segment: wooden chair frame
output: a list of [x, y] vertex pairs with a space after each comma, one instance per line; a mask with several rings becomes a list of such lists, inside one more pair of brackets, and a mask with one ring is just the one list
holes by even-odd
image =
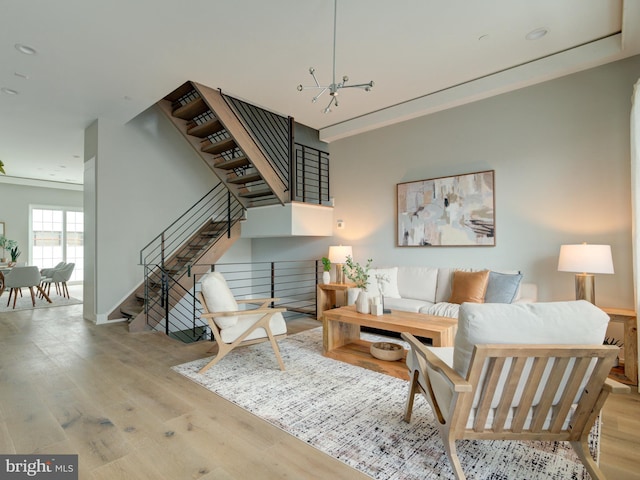
[[[277, 344], [277, 340], [285, 338], [287, 334], [277, 335], [273, 335], [269, 325], [271, 319], [274, 314], [280, 312], [285, 312], [287, 308], [273, 308], [268, 306], [279, 298], [267, 298], [236, 300], [237, 304], [261, 304], [258, 308], [253, 309], [224, 312], [210, 312], [202, 293], [197, 294], [203, 308], [203, 312], [200, 318], [206, 318], [213, 335], [218, 348], [218, 352], [214, 358], [197, 373], [202, 374], [217, 363], [236, 347], [261, 343], [266, 341], [270, 341], [272, 347], [281, 370], [284, 371], [285, 367]], [[263, 313], [264, 315], [260, 319], [251, 326], [235, 340], [231, 343], [223, 343], [221, 336], [220, 329], [215, 322], [214, 317], [231, 316], [254, 315]], [[245, 341], [244, 339], [258, 328], [262, 328], [267, 332], [267, 337], [258, 338]], [[213, 349], [207, 352], [212, 353]]]
[[[629, 387], [607, 378], [618, 352], [618, 347], [594, 345], [511, 345], [505, 344], [475, 345], [466, 380], [410, 334], [403, 332], [402, 337], [409, 343], [419, 359], [425, 361], [423, 365], [416, 365], [411, 378], [404, 420], [410, 422], [415, 394], [422, 392], [432, 407], [447, 454], [457, 480], [465, 478], [455, 447], [455, 439], [468, 439], [565, 441], [569, 441], [593, 479], [605, 479], [604, 475], [589, 453], [588, 444], [589, 433], [609, 393], [629, 393]], [[452, 391], [451, 403], [446, 407], [438, 404], [429, 371], [424, 365], [445, 379]], [[525, 371], [529, 371], [518, 405], [512, 405], [519, 384]], [[546, 382], [540, 400], [531, 413], [532, 403], [542, 380]], [[499, 398], [490, 428], [486, 427], [495, 395]], [[574, 401], [586, 374], [588, 379], [577, 402]], [[476, 409], [472, 428], [467, 425], [472, 408]], [[503, 371], [508, 376], [502, 388], [498, 388]], [[553, 366], [545, 381], [543, 377], [549, 361]], [[552, 405], [557, 392], [562, 392], [559, 403]], [[588, 371], [594, 358], [596, 362], [589, 376]], [[567, 381], [563, 382], [565, 371], [570, 372]], [[507, 418], [511, 409], [515, 409], [512, 418]], [[530, 422], [526, 425], [527, 415], [531, 415]], [[418, 381], [421, 376], [426, 388]], [[572, 419], [564, 426], [569, 415]], [[530, 370], [524, 367], [530, 363]], [[550, 418], [550, 425], [544, 425]]]

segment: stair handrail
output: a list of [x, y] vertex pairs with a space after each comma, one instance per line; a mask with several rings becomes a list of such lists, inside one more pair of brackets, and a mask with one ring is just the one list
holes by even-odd
[[[232, 223], [241, 217], [244, 212], [242, 205], [235, 197], [231, 195], [224, 183], [220, 182], [209, 191], [140, 250], [139, 265], [146, 265], [152, 263], [161, 263], [164, 267], [164, 260], [174, 252], [210, 218], [216, 214], [227, 221], [227, 232], [230, 236]], [[154, 257], [150, 257], [157, 249], [161, 250]], [[227, 206], [222, 207], [221, 202], [216, 200], [222, 200]], [[159, 257], [161, 261], [157, 262]]]

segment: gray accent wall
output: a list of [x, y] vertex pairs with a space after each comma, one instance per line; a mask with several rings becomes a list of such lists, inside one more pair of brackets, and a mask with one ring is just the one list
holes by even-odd
[[[581, 242], [611, 244], [613, 252], [615, 275], [596, 275], [596, 299], [600, 305], [633, 308], [629, 124], [632, 87], [640, 76], [640, 55], [610, 64], [445, 111], [347, 138], [331, 143], [331, 191], [335, 201], [334, 220], [344, 220], [345, 227], [339, 231], [334, 224], [334, 237], [330, 239], [255, 239], [252, 250], [254, 260], [318, 258], [326, 254], [329, 244], [352, 245], [355, 259], [362, 262], [371, 256], [376, 266], [411, 265], [508, 269], [521, 269], [526, 282], [538, 283], [540, 301], [574, 299], [574, 274], [556, 271], [560, 244]], [[496, 247], [396, 247], [396, 183], [475, 172], [495, 169]]]

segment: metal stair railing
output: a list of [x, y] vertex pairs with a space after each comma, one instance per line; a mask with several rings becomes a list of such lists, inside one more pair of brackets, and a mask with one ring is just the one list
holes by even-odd
[[[207, 245], [202, 245], [203, 248], [212, 244], [225, 233], [230, 237], [233, 225], [244, 217], [244, 208], [236, 198], [232, 196], [224, 184], [220, 182], [199, 200], [182, 215], [144, 247], [140, 252], [140, 264], [144, 266], [144, 297], [145, 305], [144, 310], [147, 317], [147, 324], [151, 323], [149, 313], [157, 311], [149, 308], [153, 305], [152, 293], [160, 287], [164, 288], [168, 281], [164, 276], [171, 277], [167, 268], [167, 261], [174, 255], [201, 229], [210, 222], [214, 222], [225, 225], [218, 236], [210, 238]], [[168, 298], [168, 294], [153, 296], [159, 298], [161, 303]], [[188, 261], [180, 273], [185, 270], [189, 274], [190, 264]]]
[[228, 236], [234, 222], [241, 218], [244, 212], [244, 208], [236, 198], [232, 196], [226, 186], [221, 181], [170, 225], [140, 250], [140, 265], [158, 264], [164, 267], [166, 260], [180, 248], [189, 239], [210, 220], [216, 222], [225, 222]]
[[152, 283], [159, 287], [156, 295], [150, 297], [148, 303], [148, 310], [156, 313], [157, 323], [153, 326], [155, 330], [162, 331], [168, 336], [186, 343], [190, 343], [208, 339], [208, 329], [206, 320], [199, 319], [201, 310], [194, 294], [194, 290], [187, 290], [159, 265], [146, 265], [145, 270], [145, 275], [150, 278]]
[[[318, 260], [305, 261], [283, 261], [240, 263], [220, 263], [206, 266], [209, 271], [221, 271], [236, 299], [260, 298], [271, 297], [280, 299], [273, 306], [286, 307], [285, 319], [306, 315], [316, 317], [316, 285], [321, 272]], [[201, 289], [200, 280], [204, 274], [189, 273], [192, 280], [188, 289], [184, 287], [159, 265], [148, 265], [146, 273], [157, 288], [158, 295], [152, 296], [149, 307], [160, 320], [154, 327], [157, 331], [163, 331], [169, 336], [187, 343], [213, 339], [206, 320], [200, 320], [201, 306], [195, 295]], [[202, 263], [195, 266], [205, 267]], [[203, 268], [196, 268], [198, 272]]]
[[330, 201], [329, 164], [329, 154], [318, 149], [297, 143], [295, 143], [295, 158], [294, 162], [291, 189], [291, 196], [292, 200], [308, 203], [316, 203], [322, 205], [328, 205]]
[[222, 97], [230, 108], [265, 155], [283, 184], [289, 186], [289, 174], [293, 156], [292, 152], [293, 138], [293, 117], [285, 117], [230, 96], [221, 92]]

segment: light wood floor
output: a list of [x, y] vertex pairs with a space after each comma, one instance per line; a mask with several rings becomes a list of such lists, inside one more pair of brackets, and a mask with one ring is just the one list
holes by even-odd
[[[220, 398], [170, 370], [170, 366], [206, 356], [207, 344], [185, 346], [174, 342], [159, 334], [129, 334], [123, 324], [96, 326], [82, 319], [82, 305], [0, 314], [0, 453], [79, 453], [80, 480], [191, 479], [363, 479], [367, 477]], [[634, 394], [610, 398], [604, 410], [601, 466], [610, 479], [640, 479], [640, 395]], [[290, 323], [289, 333], [320, 325], [314, 320], [305, 319]]]

